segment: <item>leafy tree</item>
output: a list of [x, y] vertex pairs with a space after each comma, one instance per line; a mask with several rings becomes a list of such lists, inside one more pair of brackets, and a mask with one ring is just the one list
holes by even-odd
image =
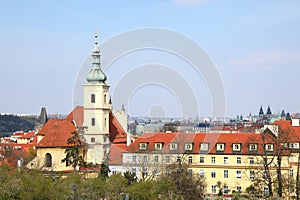
[[66, 153], [66, 157], [60, 161], [65, 162], [69, 165], [72, 165], [74, 172], [76, 172], [76, 167], [79, 166], [84, 165], [84, 160], [82, 155], [80, 155], [80, 148], [82, 148], [83, 144], [83, 142], [80, 136], [77, 131], [73, 131], [75, 132], [72, 132], [73, 137], [68, 138], [67, 143], [70, 147], [66, 148], [65, 153]]
[[107, 162], [103, 162], [101, 165], [100, 174], [99, 173], [100, 178], [103, 178], [101, 179], [106, 180], [109, 176], [110, 170], [108, 165]]
[[124, 176], [127, 180], [127, 184], [130, 185], [134, 183], [134, 182], [138, 182], [137, 181], [136, 173], [133, 172], [132, 174], [130, 171], [127, 171], [123, 174]]

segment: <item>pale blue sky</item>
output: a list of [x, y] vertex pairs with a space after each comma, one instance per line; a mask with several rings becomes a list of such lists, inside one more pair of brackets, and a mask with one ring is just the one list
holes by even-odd
[[[77, 74], [93, 47], [93, 35], [97, 26], [99, 31], [100, 43], [122, 32], [143, 27], [156, 27], [169, 29], [177, 31], [189, 37], [201, 45], [207, 52], [216, 65], [222, 78], [226, 94], [226, 116], [234, 116], [241, 114], [246, 115], [250, 112], [256, 114], [262, 104], [265, 109], [269, 103], [274, 113], [284, 109], [288, 112], [300, 112], [300, 68], [300, 1], [294, 0], [281, 1], [269, 0], [262, 1], [216, 0], [165, 0], [143, 1], [47, 1], [29, 0], [27, 1], [2, 1], [0, 9], [0, 63], [1, 67], [0, 80], [1, 101], [0, 108], [0, 113], [39, 113], [40, 106], [46, 105], [49, 113], [67, 113], [71, 111], [73, 106], [73, 89]], [[151, 100], [142, 93], [137, 93], [132, 105], [128, 105], [131, 115], [148, 115], [149, 106], [163, 105], [165, 100], [158, 98]], [[211, 113], [209, 102], [209, 96], [207, 91], [203, 91], [206, 100], [200, 103], [202, 107], [200, 115], [207, 116]], [[112, 78], [108, 82], [113, 88], [116, 81], [114, 75], [120, 71], [116, 67], [107, 72]], [[157, 89], [158, 92], [164, 93], [164, 89]], [[172, 115], [172, 112], [166, 111], [167, 115]], [[167, 55], [165, 59], [173, 59]], [[153, 92], [153, 86], [149, 87]], [[115, 105], [116, 109], [121, 106]]]

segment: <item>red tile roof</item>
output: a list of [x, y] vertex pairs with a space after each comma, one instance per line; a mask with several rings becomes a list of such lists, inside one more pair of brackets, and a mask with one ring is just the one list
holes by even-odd
[[65, 119], [51, 119], [47, 121], [47, 122], [39, 132], [38, 135], [44, 135], [44, 138], [35, 146], [40, 147], [64, 147], [69, 146], [67, 143], [68, 138], [73, 137], [72, 132], [77, 130], [76, 129], [76, 128], [72, 121]]
[[74, 120], [77, 127], [79, 127], [83, 126], [84, 116], [84, 107], [82, 106], [76, 106], [73, 110], [67, 117], [66, 119], [70, 120], [70, 121]]
[[[109, 119], [110, 141], [113, 143], [126, 143], [127, 139], [127, 135], [126, 133], [114, 115], [110, 110], [109, 115]], [[82, 106], [77, 106], [67, 117], [66, 119], [68, 120], [75, 121], [77, 127], [79, 127], [83, 125], [84, 117], [84, 107]]]
[[121, 165], [122, 163], [122, 153], [128, 151], [126, 150], [127, 148], [126, 144], [113, 144], [110, 146], [109, 159], [109, 165]]
[[109, 127], [110, 135], [109, 137], [111, 142], [114, 143], [124, 143], [126, 144], [127, 139], [127, 135], [126, 133], [114, 115], [110, 110], [109, 115]]

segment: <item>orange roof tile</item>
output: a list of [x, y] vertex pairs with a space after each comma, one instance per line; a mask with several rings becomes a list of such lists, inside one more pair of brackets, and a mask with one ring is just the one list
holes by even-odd
[[126, 144], [112, 144], [110, 147], [109, 157], [109, 161], [108, 164], [111, 165], [121, 165], [122, 163], [122, 154], [124, 151], [125, 153], [127, 148]]
[[110, 135], [109, 137], [111, 142], [116, 143], [126, 143], [127, 139], [127, 135], [126, 133], [116, 118], [112, 112], [109, 112], [109, 127]]
[[83, 126], [84, 116], [84, 107], [82, 106], [76, 106], [73, 110], [67, 117], [66, 119], [71, 120], [69, 121], [73, 121], [74, 120], [76, 124], [76, 126], [80, 127]]
[[74, 135], [70, 134], [77, 129], [76, 128], [74, 124], [69, 120], [63, 119], [50, 119], [43, 127], [39, 132], [38, 134], [40, 135], [44, 135], [44, 138], [35, 146], [40, 147], [64, 147], [69, 146], [67, 143], [68, 138], [72, 137]]

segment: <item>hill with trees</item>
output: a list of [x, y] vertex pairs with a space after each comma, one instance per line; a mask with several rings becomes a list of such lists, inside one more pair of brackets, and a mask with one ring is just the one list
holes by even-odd
[[34, 116], [27, 116], [21, 117], [13, 115], [8, 115], [4, 114], [6, 115], [0, 115], [0, 136], [7, 136], [16, 131], [26, 131], [33, 130], [35, 125], [36, 119]]

